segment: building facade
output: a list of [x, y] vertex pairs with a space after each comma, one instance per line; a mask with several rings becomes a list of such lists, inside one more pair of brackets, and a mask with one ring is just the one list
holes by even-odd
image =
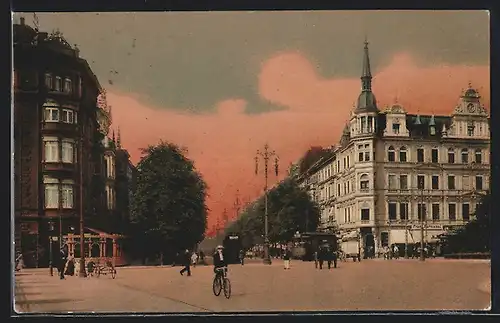
[[362, 90], [355, 108], [352, 112], [349, 123], [345, 126], [339, 144], [331, 149], [331, 154], [318, 161], [304, 174], [299, 177], [299, 182], [321, 206], [322, 212], [321, 230], [335, 229], [345, 234], [357, 231], [361, 237], [364, 250], [373, 250], [393, 244], [408, 244], [421, 242], [421, 227], [424, 226], [423, 242], [431, 242], [450, 228], [463, 225], [470, 220], [480, 199], [490, 187], [490, 133], [488, 112], [482, 104], [480, 94], [470, 84], [458, 99], [458, 104], [449, 116], [408, 114], [399, 104], [379, 110], [371, 85], [372, 80], [367, 42], [365, 43], [361, 81]]
[[[103, 116], [111, 112], [100, 107], [97, 100], [103, 89], [85, 59], [79, 57], [78, 47], [70, 45], [58, 31], [50, 34], [33, 29], [21, 18], [19, 23], [13, 25], [13, 42], [14, 60], [13, 83], [14, 121], [14, 216], [15, 251], [23, 254], [25, 264], [30, 267], [48, 266], [50, 249], [58, 249], [64, 235], [79, 232], [80, 214], [83, 214], [86, 226], [100, 227], [103, 213], [106, 208], [103, 197], [105, 192], [103, 178], [105, 172], [104, 159], [111, 155], [101, 143], [103, 136], [100, 122]], [[51, 242], [54, 236], [59, 242]]]

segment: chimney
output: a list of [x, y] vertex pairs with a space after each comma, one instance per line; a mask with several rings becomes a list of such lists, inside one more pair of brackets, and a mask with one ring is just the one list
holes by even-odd
[[25, 25], [25, 18], [24, 17], [20, 17], [20, 23], [21, 25]]

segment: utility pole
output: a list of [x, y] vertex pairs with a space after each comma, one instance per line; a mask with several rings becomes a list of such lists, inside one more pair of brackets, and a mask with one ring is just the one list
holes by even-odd
[[278, 158], [274, 150], [270, 150], [269, 145], [266, 143], [264, 147], [264, 151], [257, 150], [257, 153], [255, 157], [255, 171], [256, 175], [258, 174], [259, 156], [264, 159], [264, 170], [265, 184], [264, 189], [265, 201], [264, 238], [264, 264], [271, 264], [271, 259], [269, 253], [269, 248], [268, 225], [268, 172], [269, 160], [273, 157], [275, 157], [274, 163], [275, 169], [275, 173], [277, 177], [278, 173]]

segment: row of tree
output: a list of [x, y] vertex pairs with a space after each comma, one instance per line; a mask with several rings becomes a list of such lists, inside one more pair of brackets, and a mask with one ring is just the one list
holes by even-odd
[[[302, 232], [315, 231], [318, 226], [320, 218], [320, 211], [318, 205], [312, 201], [308, 193], [299, 187], [295, 181], [291, 178], [287, 178], [268, 191], [268, 232], [270, 242], [286, 242], [291, 240], [297, 231]], [[265, 214], [265, 196], [263, 196], [255, 201], [240, 214], [239, 218], [226, 229], [226, 234], [235, 234], [239, 235], [245, 249], [250, 247], [255, 244], [262, 243], [263, 241]]]

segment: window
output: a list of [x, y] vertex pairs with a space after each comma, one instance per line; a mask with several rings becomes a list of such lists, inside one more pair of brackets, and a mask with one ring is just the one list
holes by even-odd
[[462, 186], [463, 190], [470, 190], [470, 179], [468, 175], [464, 175], [462, 179]]
[[432, 203], [432, 220], [435, 221], [439, 220], [440, 218], [440, 205], [438, 203], [434, 203], [433, 205]]
[[60, 92], [62, 91], [62, 81], [61, 77], [57, 76], [56, 75], [55, 86], [55, 91]]
[[368, 117], [367, 125], [368, 131], [369, 133], [373, 132], [373, 117], [369, 116]]
[[53, 137], [45, 137], [43, 138], [44, 146], [44, 161], [47, 162], [59, 162], [59, 143], [57, 138]]
[[50, 209], [55, 209], [59, 208], [59, 180], [54, 178], [46, 177], [44, 177], [44, 184], [45, 204], [45, 208]]
[[435, 126], [430, 126], [430, 135], [434, 136], [436, 134], [436, 130]]
[[338, 184], [337, 189], [337, 196], [340, 196], [341, 194], [341, 186], [342, 185]]
[[368, 175], [365, 174], [361, 176], [360, 181], [360, 189], [363, 190], [368, 190], [369, 188], [369, 182]]
[[63, 109], [62, 112], [62, 121], [65, 123], [71, 123], [71, 124], [75, 123], [75, 115], [74, 111], [67, 109]]
[[425, 187], [425, 176], [423, 175], [418, 175], [417, 178], [417, 188], [423, 190]]
[[424, 149], [422, 148], [418, 148], [417, 151], [417, 162], [423, 163], [424, 161]]
[[72, 92], [72, 83], [71, 79], [67, 78], [64, 81], [64, 92], [69, 94], [70, 93]]
[[395, 134], [399, 134], [400, 132], [400, 124], [398, 123], [393, 123], [393, 133]]
[[360, 162], [363, 162], [364, 158], [362, 157], [364, 157], [364, 153], [363, 152], [359, 152], [359, 158], [358, 158]]
[[361, 131], [362, 133], [366, 133], [367, 131], [366, 121], [366, 117], [361, 117]]
[[381, 243], [382, 247], [387, 247], [389, 244], [389, 233], [387, 232], [381, 232]]
[[421, 203], [418, 203], [417, 208], [417, 216], [419, 221], [422, 221], [426, 219], [426, 205]]
[[463, 203], [462, 206], [462, 217], [464, 221], [469, 221], [470, 219], [470, 207], [469, 203]]
[[364, 221], [369, 221], [370, 219], [370, 210], [365, 208], [366, 209], [361, 209], [361, 220]]
[[389, 202], [388, 205], [388, 210], [389, 220], [396, 220], [397, 216], [397, 204], [395, 203]]
[[72, 181], [63, 181], [62, 190], [62, 207], [66, 209], [70, 209], [74, 208], [74, 195], [73, 190], [74, 186]]
[[448, 163], [452, 164], [455, 163], [455, 153], [453, 149], [451, 148], [449, 148], [448, 151]]
[[476, 176], [475, 179], [475, 186], [476, 190], [483, 190], [483, 177], [481, 176]]
[[400, 149], [399, 158], [400, 156], [399, 161], [402, 162], [406, 162], [407, 160], [407, 152], [406, 147], [401, 147]]
[[469, 155], [468, 157], [468, 150], [469, 149], [465, 148], [461, 150], [461, 161], [463, 164], [467, 164], [469, 162], [468, 159]]
[[482, 153], [481, 149], [476, 149], [475, 152], [475, 163], [481, 164], [482, 162]]
[[438, 163], [439, 161], [438, 148], [433, 148], [431, 152], [431, 159], [432, 163]]
[[434, 190], [438, 190], [439, 188], [439, 176], [437, 175], [433, 175], [432, 178], [432, 189]]
[[455, 176], [453, 175], [449, 175], [448, 178], [448, 189], [452, 190], [456, 189], [455, 182]]
[[401, 203], [400, 204], [400, 216], [401, 220], [408, 220], [408, 204], [409, 203], [403, 202]]
[[47, 122], [58, 122], [59, 120], [59, 108], [53, 107], [45, 107], [44, 110], [44, 121]]
[[475, 127], [473, 123], [474, 122], [469, 122], [467, 126], [467, 132], [468, 136], [474, 136], [474, 131]]
[[53, 84], [52, 75], [50, 74], [45, 74], [45, 85], [48, 91], [52, 90], [53, 86]]
[[74, 154], [75, 156], [74, 149], [74, 141], [70, 139], [63, 139], [62, 144], [62, 162], [65, 163], [73, 163], [74, 161]]
[[388, 149], [388, 161], [390, 162], [394, 162], [395, 160], [395, 151], [393, 146], [390, 146]]
[[406, 175], [400, 175], [400, 189], [406, 189], [404, 190], [408, 189], [408, 175], [404, 174]]
[[365, 153], [365, 161], [370, 161], [370, 153], [371, 152], [367, 151]]
[[456, 219], [456, 204], [452, 203], [448, 204], [448, 214], [449, 220], [455, 221]]
[[392, 174], [389, 174], [388, 177], [388, 185], [390, 190], [392, 190], [397, 189], [396, 184], [396, 175]]

